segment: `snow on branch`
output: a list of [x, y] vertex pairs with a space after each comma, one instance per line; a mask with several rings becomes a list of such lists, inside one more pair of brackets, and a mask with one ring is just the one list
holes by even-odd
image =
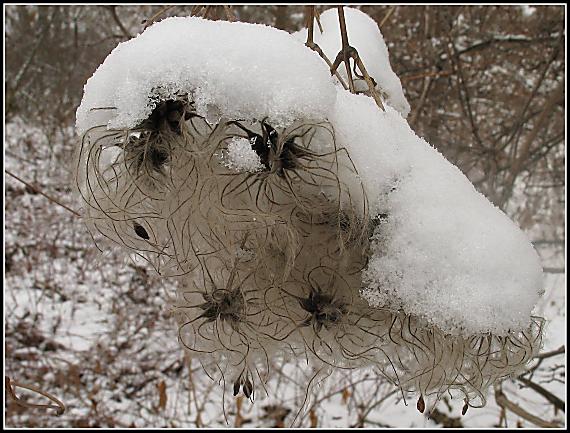
[[273, 358], [304, 355], [315, 370], [313, 384], [325, 379], [331, 368], [355, 369], [374, 366], [404, 394], [419, 394], [423, 410], [448, 391], [464, 396], [467, 406], [483, 406], [488, 387], [524, 370], [541, 345], [543, 319], [531, 315], [542, 292], [542, 268], [537, 254], [522, 231], [473, 187], [464, 175], [410, 128], [404, 116], [410, 111], [399, 80], [390, 67], [387, 48], [375, 22], [358, 10], [344, 8], [345, 42], [341, 40], [335, 9], [321, 14], [322, 33], [314, 32], [314, 40], [330, 59], [353, 45], [388, 102], [382, 111], [368, 95], [350, 93], [331, 76], [331, 67], [307, 45], [306, 31], [294, 35], [262, 25], [207, 20], [195, 17], [163, 19], [138, 36], [117, 46], [86, 84], [84, 98], [77, 112], [77, 129], [82, 138], [76, 162], [76, 185], [83, 202], [83, 216], [90, 229], [150, 264], [162, 277], [176, 279], [182, 284], [174, 305], [179, 325], [179, 339], [188, 352], [217, 366], [207, 372], [225, 388], [252, 400], [264, 390]]

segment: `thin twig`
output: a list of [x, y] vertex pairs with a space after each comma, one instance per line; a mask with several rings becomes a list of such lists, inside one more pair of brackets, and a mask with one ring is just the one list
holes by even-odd
[[193, 6], [191, 10], [190, 15], [193, 16], [197, 15], [197, 14], [203, 7], [204, 6], [196, 5], [194, 6]]
[[565, 353], [565, 346], [563, 345], [558, 348], [554, 350], [547, 352], [541, 353], [535, 356], [534, 358], [539, 359], [549, 358], [558, 355]]
[[5, 170], [5, 173], [17, 180], [31, 189], [37, 193], [42, 195], [50, 201], [62, 207], [77, 216], [81, 218], [81, 214], [65, 205], [61, 203], [61, 202], [45, 193], [37, 187], [29, 183], [7, 170]]
[[[348, 42], [348, 38], [345, 19], [343, 6], [337, 7], [341, 34], [342, 49], [339, 55], [343, 54], [342, 55], [343, 61], [344, 61], [348, 79], [349, 89], [351, 93], [355, 93], [355, 89], [352, 74], [350, 67], [350, 56], [349, 51], [351, 47], [349, 46]], [[335, 60], [335, 64], [338, 62]]]
[[420, 100], [412, 114], [409, 121], [409, 125], [415, 125], [418, 116], [422, 109], [427, 97], [427, 95], [431, 86], [432, 77], [426, 77], [424, 80], [424, 84]]
[[203, 8], [203, 12], [202, 16], [203, 18], [207, 18], [210, 12], [214, 10], [214, 7], [212, 6], [204, 6]]
[[[10, 399], [12, 401], [20, 406], [33, 409], [55, 409], [57, 417], [61, 415], [65, 412], [65, 405], [58, 399], [49, 393], [31, 385], [26, 385], [12, 380], [7, 376], [5, 376], [5, 390], [6, 394]], [[56, 404], [34, 404], [23, 401], [16, 395], [15, 390], [16, 387], [27, 389], [43, 396], [54, 402]]]
[[540, 115], [529, 134], [526, 138], [521, 148], [516, 151], [513, 155], [513, 163], [507, 176], [504, 183], [505, 185], [501, 199], [501, 204], [505, 204], [511, 197], [517, 176], [525, 169], [525, 162], [527, 162], [530, 153], [531, 147], [536, 141], [537, 136], [540, 131], [547, 126], [552, 117], [551, 114], [557, 107], [559, 103], [564, 101], [565, 93], [565, 80], [562, 80], [554, 90], [549, 94], [547, 99], [542, 107]]
[[543, 271], [544, 273], [557, 274], [564, 274], [566, 271], [566, 269], [562, 267], [563, 268], [557, 267], [543, 267]]
[[170, 6], [166, 6], [161, 9], [150, 18], [146, 20], [143, 20], [142, 24], [146, 24], [145, 25], [143, 29], [144, 30], [152, 24], [159, 17], [165, 13], [165, 12], [174, 7], [174, 5]]
[[306, 25], [308, 30], [306, 46], [310, 46], [310, 44], [313, 44], [314, 38], [314, 19], [316, 6], [307, 6], [305, 7], [306, 19]]
[[38, 51], [49, 30], [57, 9], [54, 9], [45, 23], [37, 37], [34, 45], [31, 49], [27, 58], [18, 72], [12, 84], [9, 82], [6, 83], [6, 90], [7, 100], [5, 104], [6, 110], [7, 112], [13, 104], [13, 102], [18, 94], [20, 87], [23, 83], [23, 78], [31, 66]]
[[385, 16], [379, 24], [379, 27], [382, 28], [382, 27], [392, 14], [395, 10], [396, 10], [397, 6], [392, 6]]
[[360, 78], [365, 80], [369, 90], [369, 96], [372, 96], [379, 108], [385, 110], [379, 93], [376, 88], [376, 84], [369, 75], [356, 49], [349, 45], [345, 19], [344, 14], [343, 7], [338, 7], [338, 12], [341, 35], [341, 40], [342, 44], [341, 51], [339, 51], [331, 68], [331, 73], [336, 73], [341, 63], [344, 63], [347, 71], [350, 92], [356, 94], [354, 83], [350, 66], [350, 59], [352, 58], [362, 75], [358, 75], [355, 68], [355, 75]]
[[559, 398], [541, 386], [535, 383], [530, 380], [523, 377], [518, 377], [517, 380], [541, 395], [552, 404], [556, 408], [564, 412], [565, 412], [565, 403]]
[[129, 39], [133, 38], [129, 31], [125, 28], [123, 24], [120, 20], [116, 11], [116, 7], [117, 6], [113, 5], [112, 6], [108, 6], [108, 7], [115, 22], [123, 33], [125, 37], [129, 38]]
[[[306, 46], [319, 54], [319, 55], [327, 64], [332, 74], [334, 74], [345, 90], [349, 88], [335, 68], [333, 72], [333, 65], [329, 58], [326, 56], [318, 44], [314, 43], [314, 23], [316, 11], [316, 6], [306, 6], [307, 26], [308, 32]], [[322, 33], [322, 28], [319, 21], [317, 21], [321, 30]]]
[[431, 78], [437, 78], [447, 76], [448, 76], [454, 73], [450, 70], [447, 70], [443, 71], [433, 71], [427, 72], [420, 74], [405, 76], [400, 77], [401, 82], [405, 82], [412, 81], [428, 77]]
[[319, 27], [320, 32], [321, 34], [325, 32], [324, 31], [320, 20], [320, 13], [316, 7], [317, 6], [313, 6], [314, 13], [314, 17]]
[[363, 76], [366, 83], [367, 83], [370, 92], [378, 107], [384, 110], [384, 107], [379, 94], [361, 59], [358, 53], [356, 53], [355, 61]]
[[526, 420], [537, 426], [545, 428], [556, 428], [560, 427], [560, 423], [556, 422], [552, 422], [544, 420], [528, 412], [513, 402], [508, 399], [499, 386], [495, 386], [495, 399], [497, 404], [504, 409], [507, 410], [507, 409]]

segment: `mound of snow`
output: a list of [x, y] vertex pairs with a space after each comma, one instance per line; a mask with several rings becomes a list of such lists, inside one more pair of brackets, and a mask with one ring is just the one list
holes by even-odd
[[77, 112], [76, 126], [79, 134], [96, 125], [103, 124], [116, 128], [133, 127], [148, 116], [154, 107], [152, 97], [164, 99], [181, 92], [192, 94], [198, 112], [215, 124], [223, 113], [226, 118], [241, 119], [262, 119], [267, 116], [273, 126], [284, 126], [308, 113], [322, 119], [334, 103], [335, 93], [333, 81], [326, 65], [318, 55], [293, 38], [288, 33], [268, 26], [238, 22], [212, 21], [196, 17], [172, 17], [155, 24], [136, 37], [118, 45], [85, 85], [83, 100]]
[[389, 106], [384, 113], [378, 109], [371, 98], [352, 94], [340, 89], [332, 121], [340, 144], [347, 148], [357, 168], [368, 195], [373, 215], [385, 214], [374, 231], [371, 248], [372, 254], [367, 268], [363, 273], [363, 295], [371, 305], [402, 309], [407, 313], [422, 317], [447, 332], [469, 334], [492, 332], [499, 335], [528, 326], [531, 312], [542, 291], [542, 270], [539, 257], [524, 233], [500, 210], [479, 193], [457, 167], [448, 162], [441, 154], [413, 132], [405, 120]]

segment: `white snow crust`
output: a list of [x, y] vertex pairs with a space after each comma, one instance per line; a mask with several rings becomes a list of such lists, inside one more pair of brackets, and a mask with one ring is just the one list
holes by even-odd
[[363, 295], [371, 305], [387, 306], [423, 317], [447, 332], [466, 334], [492, 332], [498, 335], [527, 326], [531, 312], [542, 291], [542, 269], [538, 255], [523, 232], [500, 210], [479, 193], [457, 167], [448, 162], [441, 154], [413, 132], [405, 120], [390, 106], [382, 113], [370, 98], [340, 90], [332, 120], [340, 144], [347, 148], [367, 190], [373, 214], [388, 214], [375, 230], [372, 243], [372, 256], [363, 276]]
[[[172, 17], [155, 24], [133, 39], [119, 44], [86, 83], [82, 102], [77, 112], [76, 126], [79, 134], [96, 125], [108, 123], [109, 127], [124, 128], [133, 127], [150, 114], [154, 106], [149, 100], [149, 96], [158, 94], [163, 100], [179, 92], [192, 93], [198, 114], [205, 116], [213, 123], [217, 123], [221, 115], [234, 119], [261, 119], [268, 116], [273, 126], [284, 126], [292, 121], [309, 113], [317, 117], [324, 117], [335, 98], [334, 85], [326, 64], [313, 52], [285, 32], [268, 26], [238, 22], [212, 21], [196, 17]], [[105, 107], [113, 107], [111, 116]]]

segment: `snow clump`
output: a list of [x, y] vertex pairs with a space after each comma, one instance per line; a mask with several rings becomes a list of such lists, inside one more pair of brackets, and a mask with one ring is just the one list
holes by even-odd
[[254, 173], [262, 170], [263, 165], [259, 156], [252, 148], [250, 140], [243, 138], [235, 138], [229, 142], [225, 156], [223, 154], [221, 158], [225, 160], [224, 165], [233, 170], [238, 171], [242, 171]]
[[85, 85], [83, 101], [77, 111], [76, 131], [81, 135], [91, 127], [105, 122], [111, 128], [126, 128], [133, 127], [149, 116], [156, 105], [156, 100], [166, 100], [181, 92], [191, 94], [197, 113], [213, 121], [222, 114], [231, 119], [261, 119], [269, 115], [269, 123], [284, 126], [299, 118], [304, 118], [308, 113], [317, 118], [325, 117], [335, 98], [334, 86], [327, 67], [320, 58], [287, 33], [268, 26], [238, 22], [212, 21], [196, 17], [171, 17], [158, 22], [133, 39], [121, 43], [115, 48]]

